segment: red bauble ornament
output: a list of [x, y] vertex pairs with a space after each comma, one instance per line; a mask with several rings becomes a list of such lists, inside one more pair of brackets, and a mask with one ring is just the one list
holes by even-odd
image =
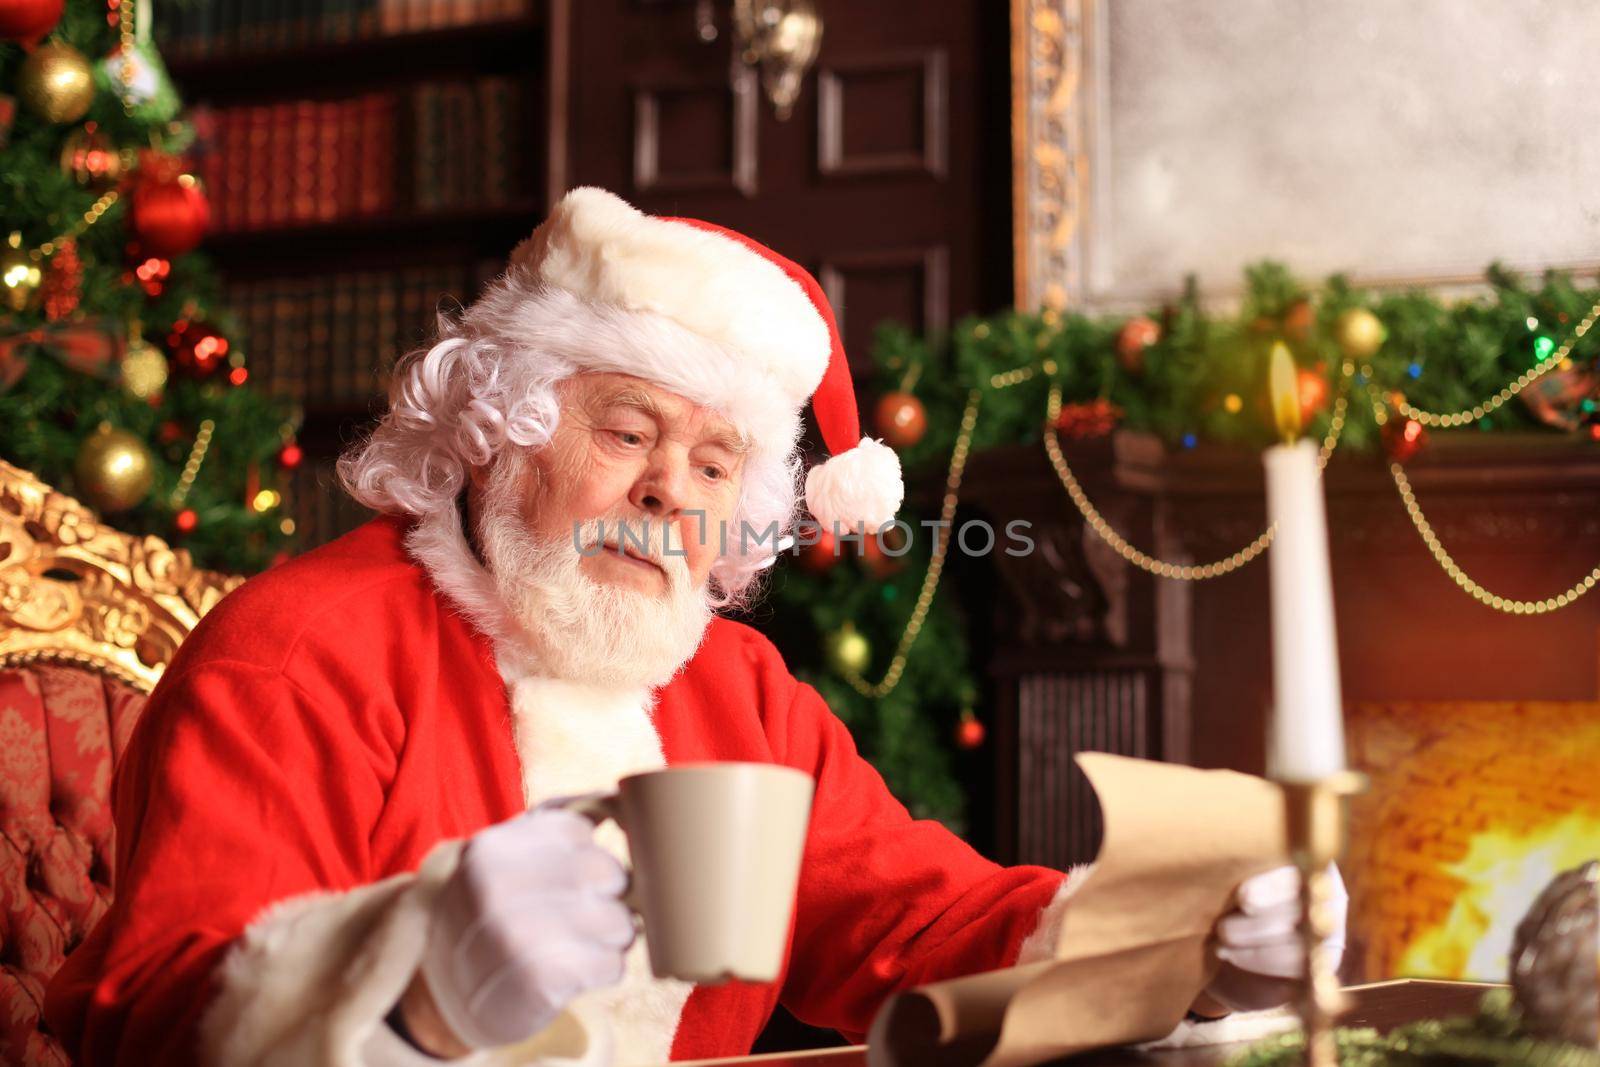
[[201, 379], [208, 378], [227, 361], [229, 341], [209, 324], [198, 320], [183, 319], [175, 323], [166, 340], [168, 351], [175, 370], [192, 378]]
[[174, 518], [174, 525], [178, 532], [186, 534], [191, 532], [198, 526], [198, 514], [192, 509], [185, 508], [179, 511]]
[[880, 399], [875, 410], [875, 425], [881, 438], [892, 448], [905, 448], [916, 444], [924, 436], [927, 426], [926, 411], [921, 401], [915, 396], [906, 392], [890, 392]]
[[864, 534], [854, 545], [864, 568], [874, 577], [881, 580], [890, 576], [901, 568], [902, 561], [900, 556], [892, 555], [885, 551], [884, 542], [888, 543], [889, 547], [898, 550], [902, 547], [897, 529], [884, 532], [882, 543], [878, 537], [871, 534]]
[[294, 442], [288, 442], [278, 453], [278, 462], [283, 469], [293, 470], [299, 466], [303, 458], [303, 452], [300, 446]]
[[1060, 435], [1070, 438], [1088, 438], [1104, 436], [1114, 430], [1122, 415], [1122, 410], [1103, 397], [1089, 402], [1062, 405], [1054, 426]]
[[1160, 339], [1161, 333], [1159, 325], [1148, 317], [1141, 316], [1125, 321], [1116, 338], [1117, 359], [1122, 368], [1130, 374], [1137, 375], [1143, 373], [1145, 350]]
[[1323, 367], [1315, 370], [1304, 369], [1297, 371], [1296, 378], [1297, 395], [1299, 400], [1302, 427], [1309, 427], [1315, 415], [1321, 412], [1327, 405], [1329, 390], [1328, 384], [1323, 372]]
[[0, 0], [0, 38], [18, 42], [30, 48], [51, 31], [59, 22], [63, 12], [64, 0]]
[[148, 256], [170, 259], [179, 256], [197, 247], [204, 235], [209, 221], [210, 209], [204, 193], [193, 175], [181, 174], [170, 178], [158, 175], [145, 175], [133, 193], [130, 214], [130, 225]]
[[228, 375], [229, 383], [237, 387], [244, 385], [248, 378], [248, 370], [242, 366], [236, 366], [231, 369]]
[[982, 746], [986, 738], [986, 730], [982, 722], [970, 711], [964, 711], [956, 730], [956, 742], [959, 747], [965, 750], [974, 750]]
[[1588, 428], [1590, 437], [1592, 441], [1600, 442], [1600, 422], [1590, 424]]
[[166, 420], [159, 427], [157, 437], [158, 441], [163, 444], [174, 444], [185, 436], [182, 425], [174, 420]]
[[817, 531], [817, 541], [802, 548], [799, 554], [798, 560], [801, 567], [814, 574], [822, 574], [833, 568], [839, 561], [840, 556], [838, 542], [831, 532], [823, 529]]
[[1393, 460], [1402, 464], [1407, 462], [1417, 454], [1426, 443], [1427, 433], [1422, 424], [1414, 419], [1392, 416], [1383, 427], [1383, 438], [1385, 449]]

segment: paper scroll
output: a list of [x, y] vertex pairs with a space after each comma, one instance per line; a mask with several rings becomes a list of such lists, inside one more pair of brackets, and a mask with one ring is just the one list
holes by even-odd
[[1226, 771], [1208, 771], [1089, 752], [1076, 757], [1100, 799], [1105, 833], [1096, 866], [1068, 905], [1054, 960], [925, 986], [892, 999], [882, 1008], [869, 1037], [869, 1067], [1026, 1067], [1095, 1048], [1157, 1040], [1174, 1030], [1213, 975], [1206, 945], [1217, 919], [1232, 908], [1234, 888], [1248, 877], [1286, 863], [1282, 802], [1278, 788], [1261, 779]]

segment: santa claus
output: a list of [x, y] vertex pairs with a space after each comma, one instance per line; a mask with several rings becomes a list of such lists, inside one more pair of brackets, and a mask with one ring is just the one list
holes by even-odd
[[[901, 503], [899, 465], [891, 450], [862, 436], [832, 312], [804, 270], [743, 236], [693, 220], [648, 217], [599, 189], [566, 195], [481, 298], [398, 368], [389, 410], [376, 432], [340, 462], [345, 487], [384, 517], [249, 582], [221, 603], [185, 643], [150, 700], [117, 771], [116, 901], [50, 986], [46, 1018], [81, 1063], [416, 1064], [463, 1056], [473, 1064], [643, 1063], [744, 1053], [780, 1001], [801, 1019], [860, 1036], [890, 993], [917, 984], [1046, 957], [1077, 879], [1052, 869], [995, 866], [936, 823], [913, 821], [855, 749], [848, 732], [760, 634], [714, 613], [748, 598], [798, 507], [800, 412], [809, 399], [832, 457], [804, 477], [806, 506], [823, 523], [882, 525]], [[545, 801], [608, 788], [624, 775], [689, 760], [782, 763], [811, 775], [816, 789], [785, 973], [775, 983], [700, 986], [653, 978], [624, 905], [623, 839]], [[1246, 882], [1217, 936], [1226, 965], [1206, 1002], [1252, 1008], [1284, 999], [1298, 967], [1295, 877], [1280, 871]], [[664, 538], [618, 540], [620, 523], [653, 526]]]

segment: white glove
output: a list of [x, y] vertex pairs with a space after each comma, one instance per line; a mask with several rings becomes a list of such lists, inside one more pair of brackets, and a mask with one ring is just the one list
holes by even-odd
[[[1255, 1010], [1284, 1004], [1296, 995], [1303, 973], [1305, 952], [1298, 931], [1300, 916], [1300, 874], [1296, 867], [1284, 866], [1246, 880], [1236, 891], [1236, 908], [1217, 923], [1215, 953], [1224, 964], [1205, 993], [1227, 1007], [1237, 1010]], [[1333, 932], [1324, 943], [1333, 953], [1335, 967], [1342, 957], [1345, 945], [1348, 896], [1336, 866], [1331, 868], [1332, 902], [1336, 918]]]
[[480, 831], [467, 842], [458, 865], [437, 900], [421, 969], [442, 1017], [462, 1042], [476, 1049], [519, 1042], [543, 1030], [575, 996], [594, 988], [614, 984], [623, 976], [626, 952], [636, 936], [631, 914], [619, 899], [627, 885], [627, 874], [617, 860], [593, 841], [594, 824], [571, 811], [542, 807]]

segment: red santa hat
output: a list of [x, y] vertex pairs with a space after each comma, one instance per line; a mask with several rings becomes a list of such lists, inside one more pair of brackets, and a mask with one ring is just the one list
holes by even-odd
[[831, 457], [808, 472], [804, 491], [808, 510], [826, 527], [879, 529], [894, 517], [904, 496], [899, 459], [890, 447], [862, 435], [853, 387], [836, 322], [820, 286], [806, 270], [746, 236], [700, 220], [648, 216], [607, 191], [580, 187], [566, 194], [532, 235], [512, 251], [511, 267], [531, 272], [535, 283], [563, 289], [596, 306], [662, 315], [708, 343], [691, 347], [642, 345], [631, 350], [575, 354], [584, 368], [627, 373], [655, 382], [716, 409], [766, 450], [784, 455], [792, 445], [800, 412], [808, 399]]

